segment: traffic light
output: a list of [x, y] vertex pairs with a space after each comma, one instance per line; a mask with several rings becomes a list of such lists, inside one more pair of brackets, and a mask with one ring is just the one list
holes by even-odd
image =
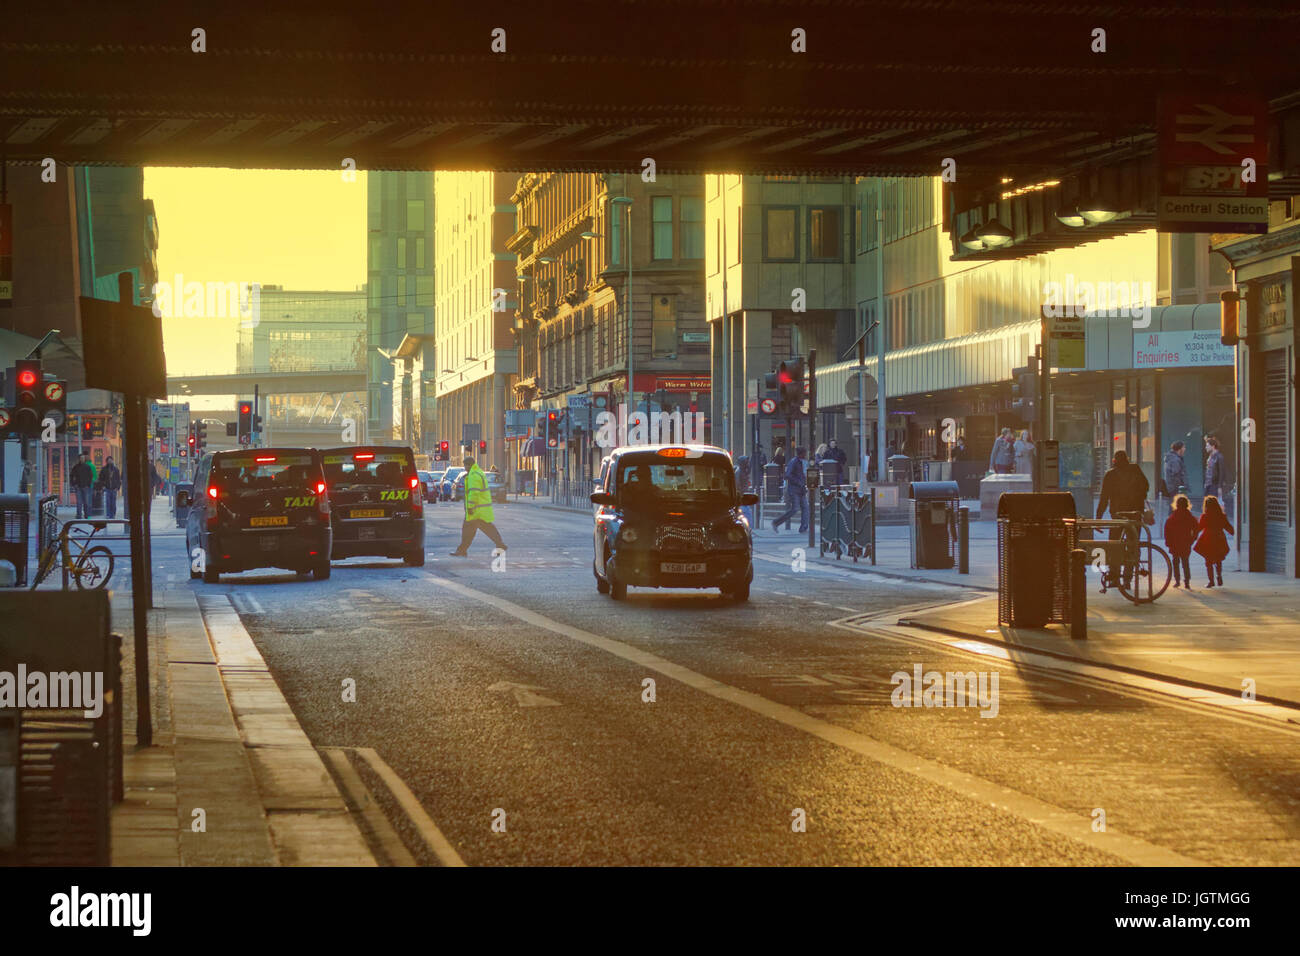
[[7, 431], [26, 437], [40, 437], [40, 384], [42, 375], [40, 362], [35, 360], [18, 360], [9, 370], [5, 380], [5, 406], [8, 414]]
[[486, 440], [481, 439], [478, 443], [478, 448], [480, 455], [485, 455], [487, 451], [487, 444]]
[[1241, 335], [1239, 327], [1239, 310], [1240, 294], [1232, 289], [1220, 294], [1221, 304], [1221, 343], [1226, 346], [1237, 346]]
[[1012, 398], [1012, 410], [1026, 423], [1037, 423], [1037, 414], [1039, 385], [1038, 380], [1038, 356], [1030, 355], [1027, 366], [1013, 369]]
[[439, 459], [443, 461], [449, 461], [450, 444], [448, 440], [442, 440], [439, 445]]
[[207, 438], [206, 433], [207, 427], [206, 423], [201, 420], [193, 423], [193, 449], [196, 457], [202, 455], [206, 447]]
[[553, 449], [558, 447], [559, 443], [559, 412], [554, 410], [549, 410], [546, 416], [546, 444], [548, 448]]
[[191, 422], [188, 429], [187, 444], [190, 457], [193, 457], [196, 450], [197, 443], [196, 438], [196, 423]]
[[254, 433], [260, 436], [262, 429], [262, 416], [259, 414], [253, 414], [253, 433]]
[[776, 375], [776, 382], [779, 395], [778, 402], [783, 415], [792, 416], [801, 413], [805, 395], [805, 376], [804, 359], [801, 357], [780, 363]]
[[248, 401], [242, 401], [238, 403], [238, 433], [242, 436], [250, 436], [253, 431], [253, 414], [252, 403]]
[[66, 404], [67, 398], [66, 382], [59, 380], [50, 380], [42, 383], [40, 397], [40, 419], [43, 424], [48, 419], [54, 422], [56, 431], [61, 430], [65, 427], [67, 420]]

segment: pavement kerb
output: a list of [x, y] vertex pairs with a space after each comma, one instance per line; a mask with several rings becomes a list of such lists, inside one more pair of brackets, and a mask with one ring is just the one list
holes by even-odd
[[[926, 622], [919, 616], [898, 618], [896, 625], [900, 627], [910, 627], [958, 638], [996, 645], [1013, 650], [1030, 652], [1070, 662], [1080, 663], [1146, 678], [1214, 692], [1231, 696], [1239, 696], [1242, 688], [1210, 683], [1179, 675], [1172, 675], [1108, 661], [1102, 661], [1062, 651], [1007, 641], [984, 632], [963, 631]], [[1254, 700], [1293, 710], [1300, 714], [1300, 704], [1293, 700], [1257, 693]]]

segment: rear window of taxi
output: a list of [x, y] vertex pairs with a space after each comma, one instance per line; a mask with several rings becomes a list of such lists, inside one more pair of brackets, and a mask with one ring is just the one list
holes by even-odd
[[316, 490], [321, 480], [320, 465], [310, 452], [301, 452], [264, 454], [248, 453], [219, 458], [214, 461], [212, 471], [212, 483], [227, 492], [236, 493], [288, 488], [308, 488]]
[[415, 487], [418, 481], [412, 455], [407, 451], [377, 451], [325, 452], [322, 457], [326, 481], [330, 488], [341, 491], [378, 487], [386, 488]]

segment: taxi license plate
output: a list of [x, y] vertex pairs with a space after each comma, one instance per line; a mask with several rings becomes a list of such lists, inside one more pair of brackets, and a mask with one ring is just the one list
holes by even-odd
[[707, 565], [703, 563], [679, 563], [661, 562], [660, 568], [661, 573], [674, 574], [701, 574], [705, 573], [707, 569]]
[[258, 516], [250, 518], [250, 527], [263, 527], [288, 526], [288, 520], [287, 516]]
[[386, 515], [383, 509], [353, 509], [350, 513], [351, 518], [382, 518]]

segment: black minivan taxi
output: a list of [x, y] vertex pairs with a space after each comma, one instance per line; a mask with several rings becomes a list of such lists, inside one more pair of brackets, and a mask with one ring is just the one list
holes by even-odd
[[726, 597], [746, 602], [753, 576], [751, 530], [740, 506], [756, 504], [756, 495], [737, 493], [730, 454], [718, 447], [701, 445], [621, 446], [610, 453], [604, 488], [590, 496], [593, 504], [601, 506], [595, 515], [593, 571], [598, 591], [623, 601], [629, 586], [680, 588], [719, 588]]
[[425, 533], [423, 488], [410, 448], [403, 446], [366, 445], [321, 449], [327, 491], [332, 505], [333, 558], [373, 555], [400, 558], [409, 566], [423, 566], [425, 562]]
[[[309, 448], [260, 448], [214, 452], [202, 458], [195, 478], [192, 503], [186, 522], [186, 547], [191, 579], [201, 577], [208, 583], [217, 583], [220, 574], [267, 567], [291, 569], [300, 574], [313, 573], [317, 579], [329, 578], [332, 537], [329, 502], [319, 452]], [[202, 548], [203, 562], [196, 571], [195, 548]]]

